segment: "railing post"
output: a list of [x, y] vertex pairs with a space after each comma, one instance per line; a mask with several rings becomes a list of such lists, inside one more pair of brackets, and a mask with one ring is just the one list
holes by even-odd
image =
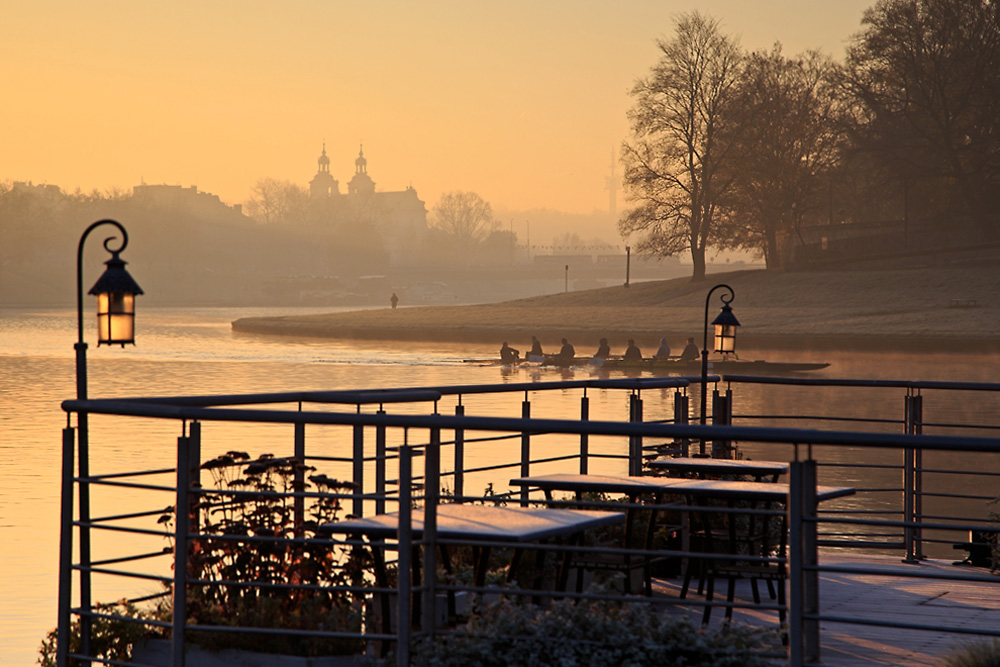
[[[296, 422], [294, 426], [294, 456], [296, 463], [294, 470], [294, 481], [293, 490], [300, 493], [305, 490], [305, 422]], [[303, 527], [305, 519], [305, 499], [301, 496], [294, 496], [293, 503], [295, 536], [299, 538], [303, 536]]]
[[405, 442], [399, 450], [399, 509], [397, 587], [397, 667], [409, 667], [410, 620], [412, 587], [411, 556], [412, 552], [412, 499], [411, 495], [412, 475], [412, 450]]
[[[919, 523], [922, 519], [922, 450], [914, 448], [905, 448], [904, 453], [904, 521], [908, 524]], [[905, 397], [904, 412], [904, 430], [906, 434], [915, 435], [922, 433], [922, 395], [909, 394]], [[923, 559], [921, 531], [917, 526], [909, 525], [904, 528], [904, 539], [906, 554], [903, 562], [913, 563]]]
[[171, 663], [173, 667], [184, 667], [185, 661], [186, 610], [190, 522], [190, 496], [189, 492], [191, 461], [191, 446], [188, 436], [179, 436], [177, 442], [177, 450], [175, 516], [172, 636], [172, 656]]
[[817, 512], [816, 489], [817, 474], [815, 460], [790, 462], [789, 492], [787, 512], [789, 527], [789, 648], [789, 659], [791, 667], [799, 667], [806, 663], [818, 662], [820, 650], [819, 623], [817, 619], [806, 619], [805, 616], [819, 614], [818, 565]]
[[[201, 422], [196, 420], [191, 422], [188, 427], [189, 477], [188, 476], [189, 489], [201, 489], [201, 462]], [[190, 498], [189, 513], [189, 533], [196, 533], [200, 531], [200, 513], [198, 508], [201, 498], [197, 493]]]
[[353, 467], [353, 481], [355, 488], [353, 495], [352, 512], [353, 516], [361, 518], [364, 514], [364, 426], [360, 424], [355, 424], [353, 431], [353, 451], [352, 455]]
[[[674, 424], [689, 424], [689, 396], [677, 390], [674, 395]], [[685, 438], [680, 441], [681, 451], [681, 456], [688, 457], [690, 454], [690, 440]]]
[[425, 594], [423, 608], [422, 630], [433, 639], [436, 626], [436, 578], [437, 568], [436, 564], [437, 542], [437, 512], [439, 500], [440, 478], [440, 448], [441, 444], [440, 429], [436, 427], [431, 429], [430, 438], [425, 457], [425, 490], [423, 539], [424, 543], [424, 565], [423, 569]]
[[[520, 473], [521, 477], [526, 477], [530, 476], [530, 432], [526, 430], [522, 432], [521, 441], [521, 458]], [[531, 404], [525, 393], [525, 399], [522, 403], [522, 419], [530, 419]], [[527, 506], [529, 497], [529, 490], [527, 486], [521, 488], [520, 497], [521, 506]]]
[[[589, 434], [585, 433], [581, 433], [580, 438], [580, 474], [588, 474], [589, 462]], [[581, 423], [589, 421], [589, 399], [585, 392], [581, 399], [580, 418]]]
[[[464, 429], [456, 427], [454, 437], [454, 492], [456, 496], [460, 498], [464, 496]], [[465, 414], [464, 406], [460, 403], [455, 408], [455, 417], [463, 417]]]
[[[732, 415], [731, 405], [732, 397], [732, 390], [728, 388], [722, 396], [717, 388], [713, 393], [712, 425], [727, 426], [731, 425]], [[725, 440], [712, 442], [712, 458], [727, 459], [732, 459], [733, 455], [731, 441]]]
[[[387, 448], [387, 434], [385, 425], [380, 424], [376, 426], [375, 440], [376, 448], [375, 474], [376, 478], [376, 488], [375, 511], [376, 515], [385, 513]], [[384, 409], [380, 408], [376, 413], [382, 415], [386, 414]]]
[[[638, 476], [642, 474], [643, 468], [642, 464], [643, 446], [643, 441], [641, 436], [629, 436], [629, 456], [628, 473], [631, 476]], [[643, 421], [643, 405], [641, 397], [637, 390], [630, 395], [629, 422], [640, 423]]]
[[71, 622], [72, 568], [74, 487], [74, 451], [76, 439], [75, 429], [68, 427], [63, 429], [62, 446], [62, 474], [60, 536], [60, 549], [57, 636], [57, 667], [67, 667], [68, 661]]
[[[78, 487], [77, 509], [79, 524], [79, 604], [82, 613], [79, 618], [80, 624], [80, 655], [91, 656], [92, 603], [91, 551], [89, 465], [89, 416], [86, 411], [77, 412], [77, 468], [79, 480]], [[85, 659], [82, 664], [86, 667], [92, 663]]]

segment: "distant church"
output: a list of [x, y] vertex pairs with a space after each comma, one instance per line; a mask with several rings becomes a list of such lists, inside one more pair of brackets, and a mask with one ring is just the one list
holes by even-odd
[[321, 154], [318, 159], [318, 171], [310, 182], [310, 202], [312, 207], [320, 213], [349, 223], [362, 224], [371, 223], [381, 236], [392, 264], [405, 264], [413, 250], [427, 231], [427, 211], [425, 205], [411, 185], [402, 191], [388, 191], [376, 192], [375, 183], [368, 173], [362, 145], [355, 161], [355, 173], [347, 185], [347, 194], [341, 194], [339, 184], [330, 172], [330, 160], [326, 153], [324, 142]]

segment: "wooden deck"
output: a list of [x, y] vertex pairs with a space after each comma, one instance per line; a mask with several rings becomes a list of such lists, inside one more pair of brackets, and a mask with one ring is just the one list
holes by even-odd
[[[822, 614], [879, 621], [899, 621], [930, 626], [962, 627], [968, 630], [1000, 630], [1000, 576], [992, 583], [919, 579], [904, 575], [916, 571], [946, 577], [966, 573], [987, 574], [987, 570], [953, 565], [951, 560], [925, 560], [918, 564], [905, 564], [896, 556], [856, 556], [840, 553], [821, 553], [821, 564], [878, 570], [878, 575], [850, 572], [820, 573], [820, 602]], [[846, 667], [893, 665], [940, 667], [942, 657], [963, 644], [978, 639], [972, 634], [898, 629], [879, 625], [822, 621], [821, 626], [821, 661], [823, 665]], [[776, 611], [755, 608], [737, 609], [733, 613], [734, 621], [777, 628], [778, 620]], [[677, 596], [682, 583], [679, 579], [656, 580], [656, 595]], [[737, 588], [737, 601], [752, 602], [749, 582], [739, 581]], [[712, 615], [712, 626], [723, 623], [724, 608], [716, 608]], [[716, 600], [725, 600], [725, 581], [716, 584]], [[687, 610], [696, 622], [700, 622], [700, 607]], [[762, 585], [762, 595], [766, 598], [766, 590]]]

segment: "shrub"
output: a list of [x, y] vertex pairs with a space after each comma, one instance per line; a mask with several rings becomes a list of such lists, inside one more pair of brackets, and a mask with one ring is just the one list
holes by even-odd
[[1000, 667], [1000, 639], [993, 638], [967, 644], [961, 648], [948, 655], [943, 662], [944, 667]]
[[592, 665], [627, 665], [633, 667], [663, 667], [696, 665], [722, 667], [756, 667], [771, 664], [762, 651], [781, 645], [777, 633], [734, 625], [724, 632], [709, 631], [696, 627], [686, 619], [657, 614], [650, 605], [634, 604], [623, 606], [600, 602], [578, 603], [566, 600], [555, 602], [547, 609], [531, 605], [517, 605], [508, 600], [501, 600], [476, 614], [454, 634], [438, 636], [435, 641], [425, 640], [414, 647], [412, 664], [422, 667], [507, 667], [511, 665], [559, 665], [563, 667], [588, 667]]
[[[322, 524], [337, 520], [341, 507], [339, 495], [354, 488], [353, 483], [336, 481], [324, 475], [305, 475], [316, 470], [293, 458], [276, 458], [267, 453], [252, 461], [245, 452], [229, 452], [201, 466], [212, 474], [215, 489], [203, 495], [197, 507], [198, 537], [192, 540], [188, 561], [191, 584], [188, 599], [188, 619], [191, 624], [295, 630], [325, 630], [361, 633], [361, 606], [347, 587], [361, 583], [367, 559], [361, 550], [334, 549], [318, 532]], [[354, 653], [363, 649], [358, 640], [305, 638], [286, 635], [192, 632], [191, 639], [206, 649], [238, 648], [255, 651], [308, 656]], [[297, 502], [290, 492], [314, 489], [320, 494]]]
[[[348, 588], [362, 583], [369, 558], [361, 549], [336, 549], [319, 531], [321, 524], [337, 520], [341, 507], [339, 496], [355, 485], [314, 474], [305, 479], [314, 469], [293, 458], [276, 458], [267, 453], [252, 461], [247, 453], [231, 451], [202, 465], [213, 477], [214, 488], [204, 492], [190, 510], [193, 531], [199, 535], [190, 541], [187, 563], [188, 572], [187, 623], [205, 626], [263, 628], [286, 630], [312, 630], [361, 633], [363, 605]], [[91, 631], [92, 657], [128, 661], [135, 641], [159, 635], [146, 626], [126, 619], [172, 619], [170, 590], [152, 611], [124, 601], [108, 605], [95, 605], [96, 612], [124, 618], [95, 618]], [[359, 639], [301, 637], [288, 634], [273, 634], [189, 631], [189, 639], [207, 649], [237, 648], [250, 651], [305, 656], [349, 654], [364, 650]], [[53, 629], [41, 644], [39, 665], [55, 665], [57, 631]], [[174, 511], [171, 506], [158, 520], [172, 539]], [[71, 626], [71, 652], [80, 650], [80, 626], [78, 618]], [[297, 501], [289, 492], [314, 489], [318, 495]]]
[[[130, 662], [135, 643], [147, 637], [160, 636], [158, 632], [139, 621], [148, 620], [169, 620], [169, 610], [161, 605], [151, 610], [141, 609], [125, 600], [113, 603], [95, 605], [94, 610], [99, 615], [92, 620], [91, 631], [91, 656], [100, 659]], [[58, 633], [56, 629], [52, 629], [40, 645], [38, 664], [44, 667], [56, 667], [56, 657]], [[80, 619], [75, 617], [70, 628], [70, 653], [77, 653], [81, 650], [80, 639]], [[77, 659], [69, 659], [69, 666], [76, 667], [83, 663]]]

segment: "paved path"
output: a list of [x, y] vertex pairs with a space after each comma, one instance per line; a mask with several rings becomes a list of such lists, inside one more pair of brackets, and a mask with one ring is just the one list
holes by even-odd
[[[1000, 576], [992, 583], [916, 578], [908, 575], [919, 573], [947, 578], [973, 573], [984, 576], [986, 570], [952, 565], [952, 561], [928, 560], [915, 565], [901, 563], [898, 556], [861, 556], [823, 553], [820, 564], [856, 570], [873, 570], [877, 573], [845, 572], [823, 572], [820, 579], [821, 614], [868, 620], [864, 623], [821, 621], [821, 660], [823, 665], [845, 667], [894, 665], [940, 667], [942, 657], [963, 644], [980, 639], [977, 635], [925, 630], [907, 630], [881, 626], [873, 623], [895, 621], [939, 627], [959, 627], [969, 630], [1000, 631]], [[756, 625], [777, 626], [777, 612], [750, 608], [734, 610], [734, 620]], [[657, 593], [670, 596], [679, 593], [681, 579], [657, 581]], [[752, 601], [749, 583], [741, 581], [737, 587], [737, 600]], [[713, 612], [712, 625], [721, 624], [725, 611], [720, 607]], [[725, 581], [716, 584], [716, 600], [725, 598]], [[700, 608], [690, 610], [696, 620], [700, 620]], [[767, 603], [766, 588], [761, 587]]]

